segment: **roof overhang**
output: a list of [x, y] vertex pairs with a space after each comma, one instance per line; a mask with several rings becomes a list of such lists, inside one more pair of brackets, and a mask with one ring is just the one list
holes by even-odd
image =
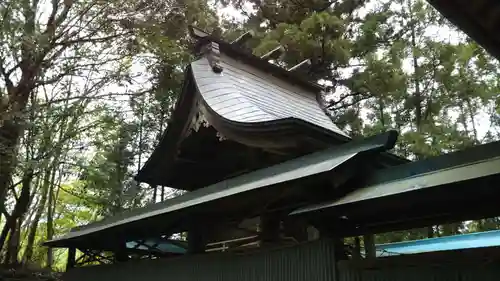
[[454, 24], [468, 35], [479, 44], [483, 46], [488, 52], [497, 58], [500, 58], [500, 36], [497, 35], [500, 28], [500, 2], [495, 0], [476, 0], [472, 1], [468, 0], [427, 0], [433, 6]]
[[[300, 119], [291, 117], [264, 122], [254, 122], [250, 123], [236, 122], [223, 117], [213, 110], [202, 99], [200, 102], [200, 94], [196, 88], [191, 67], [187, 67], [183, 90], [177, 103], [171, 120], [160, 141], [147, 161], [135, 177], [137, 181], [147, 183], [151, 185], [169, 186], [170, 182], [166, 179], [177, 155], [180, 143], [191, 128], [193, 116], [199, 112], [200, 107], [205, 108], [203, 112], [210, 121], [210, 125], [230, 139], [246, 145], [264, 148], [277, 148], [289, 146], [289, 140], [300, 140], [317, 144], [323, 147], [334, 146], [351, 141], [349, 137], [305, 121]], [[401, 163], [406, 161], [393, 155], [387, 157], [386, 162], [394, 162]], [[182, 186], [171, 186], [175, 188], [190, 190], [189, 188]]]
[[[46, 242], [45, 245], [53, 247], [88, 246], [97, 247], [108, 246], [114, 242], [120, 241], [125, 242], [173, 233], [186, 230], [186, 221], [201, 223], [211, 215], [219, 219], [223, 218], [243, 220], [249, 213], [255, 214], [257, 205], [260, 213], [273, 210], [262, 210], [263, 202], [267, 202], [266, 206], [271, 206], [273, 200], [282, 200], [283, 194], [290, 194], [293, 188], [297, 193], [292, 197], [296, 201], [286, 201], [287, 205], [279, 207], [292, 208], [298, 205], [310, 204], [306, 195], [315, 193], [310, 191], [311, 185], [301, 184], [294, 186], [295, 182], [325, 175], [339, 168], [362, 163], [367, 163], [365, 158], [392, 148], [396, 142], [397, 134], [395, 130], [360, 141], [355, 141], [333, 148], [308, 155], [215, 184], [148, 207], [130, 211], [105, 220], [75, 229], [63, 237]], [[357, 174], [359, 166], [349, 166], [353, 176]]]
[[[226, 71], [225, 75], [218, 74], [206, 67], [204, 58], [194, 62], [186, 69], [183, 89], [168, 126], [160, 142], [144, 165], [135, 177], [136, 181], [148, 183], [152, 186], [159, 185], [188, 190], [194, 190], [206, 184], [215, 183], [212, 179], [207, 180], [203, 185], [178, 183], [171, 179], [172, 170], [176, 163], [180, 144], [191, 128], [193, 117], [201, 112], [215, 130], [228, 139], [242, 145], [266, 150], [277, 151], [288, 156], [284, 159], [290, 159], [306, 153], [319, 150], [349, 142], [350, 138], [333, 124], [315, 99], [324, 88], [316, 83], [306, 80], [304, 76], [269, 63], [267, 59], [257, 57], [235, 45], [213, 37], [198, 29], [192, 27], [191, 32], [193, 37], [197, 39], [199, 45], [216, 42], [221, 53], [239, 63], [265, 73], [267, 77], [279, 78], [277, 84], [286, 82], [288, 91], [311, 95], [314, 99], [314, 103], [307, 99], [306, 104], [315, 104], [310, 108], [298, 110], [316, 114], [313, 118], [304, 118], [304, 114], [295, 116], [289, 106], [278, 107], [288, 102], [285, 100], [277, 103], [277, 111], [289, 111], [285, 114], [263, 121], [243, 122], [229, 118], [233, 116], [237, 119], [243, 115], [230, 110], [232, 116], [225, 116], [215, 109], [216, 100], [219, 105], [222, 98], [218, 95], [213, 95], [214, 89], [220, 85], [225, 85], [220, 91], [235, 91], [231, 99], [241, 101], [235, 105], [239, 107], [245, 102], [250, 105], [257, 103], [244, 95], [237, 96], [245, 91], [236, 92], [229, 77], [230, 70]], [[384, 153], [376, 161], [382, 166], [398, 165], [409, 161], [388, 153]], [[183, 174], [184, 170], [193, 170], [179, 164], [181, 171], [174, 174]], [[307, 151], [296, 153], [283, 153], [283, 151]], [[226, 174], [231, 175], [242, 171], [231, 171]], [[271, 112], [262, 107], [261, 113]], [[217, 179], [230, 177], [217, 175]], [[297, 108], [305, 105], [300, 103]], [[263, 95], [268, 98], [273, 95]], [[224, 106], [229, 101], [223, 101]], [[208, 96], [212, 93], [212, 99]]]
[[354, 191], [339, 199], [295, 210], [291, 215], [301, 215], [317, 219], [316, 223], [327, 221], [333, 224], [342, 225], [346, 236], [369, 232], [382, 232], [427, 226], [427, 225], [489, 217], [500, 215], [496, 200], [500, 194], [500, 190], [497, 186], [500, 179], [500, 141], [449, 154], [378, 171], [371, 175], [367, 181], [366, 187]]

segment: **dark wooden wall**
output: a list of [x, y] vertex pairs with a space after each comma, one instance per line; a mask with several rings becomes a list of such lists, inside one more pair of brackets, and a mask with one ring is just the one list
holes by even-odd
[[297, 246], [242, 255], [236, 255], [225, 253], [203, 254], [173, 259], [167, 259], [131, 261], [120, 264], [83, 267], [69, 270], [63, 277], [63, 281], [138, 281], [158, 281], [162, 280], [177, 281], [268, 281], [334, 281], [334, 254], [333, 243], [329, 240], [319, 240], [314, 242], [307, 243]]

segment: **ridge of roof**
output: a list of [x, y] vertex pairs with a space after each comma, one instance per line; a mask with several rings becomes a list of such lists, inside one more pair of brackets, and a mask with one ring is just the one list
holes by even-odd
[[267, 59], [256, 56], [242, 50], [239, 44], [232, 44], [214, 36], [194, 26], [189, 26], [189, 31], [192, 37], [198, 40], [195, 49], [197, 49], [201, 46], [209, 42], [214, 42], [218, 44], [221, 51], [228, 55], [239, 59], [246, 63], [255, 67], [271, 73], [282, 79], [287, 80], [287, 82], [303, 87], [318, 94], [326, 90], [326, 87], [322, 86], [315, 82], [306, 79], [301, 75], [293, 71], [288, 70], [273, 64], [269, 63]]

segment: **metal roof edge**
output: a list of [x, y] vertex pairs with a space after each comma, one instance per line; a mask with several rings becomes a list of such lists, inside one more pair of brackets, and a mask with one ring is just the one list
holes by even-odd
[[372, 185], [405, 178], [412, 176], [457, 166], [471, 163], [500, 156], [500, 141], [496, 141], [491, 143], [474, 146], [463, 150], [428, 158], [427, 159], [411, 162], [382, 170], [376, 171], [368, 181], [367, 184]]
[[[318, 211], [342, 205], [353, 204], [359, 202], [403, 193], [427, 188], [431, 188], [435, 186], [440, 186], [462, 181], [472, 180], [478, 178], [485, 177], [497, 174], [500, 174], [500, 165], [496, 168], [487, 167], [488, 164], [500, 164], [500, 157], [494, 155], [485, 159], [477, 159], [462, 163], [422, 172], [404, 177], [386, 181], [387, 182], [379, 182], [371, 184], [367, 184], [366, 187], [354, 191], [341, 198], [298, 209], [290, 213], [290, 215], [300, 215]], [[422, 178], [428, 176], [434, 178], [441, 173], [448, 173], [458, 169], [462, 178], [450, 178], [439, 181], [435, 180], [430, 182], [426, 181], [415, 183], [412, 185], [403, 185], [415, 179]], [[477, 171], [479, 171], [479, 175], [473, 175], [464, 171], [471, 166], [478, 166]], [[388, 173], [389, 170], [401, 168], [401, 165], [396, 167], [381, 170], [374, 173]], [[392, 189], [383, 193], [382, 187], [393, 187]], [[406, 188], [395, 190], [394, 187], [398, 185], [406, 186]]]
[[[423, 239], [381, 244], [375, 245], [377, 251], [386, 252], [390, 255], [395, 254], [405, 254], [412, 253], [410, 254], [429, 252], [451, 250], [468, 249], [472, 248], [495, 247], [500, 246], [500, 230], [488, 231], [462, 234], [449, 236]], [[409, 248], [414, 248], [411, 250], [407, 249]]]

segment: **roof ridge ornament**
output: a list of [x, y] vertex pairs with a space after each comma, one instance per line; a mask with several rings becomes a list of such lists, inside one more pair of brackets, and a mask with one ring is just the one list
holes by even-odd
[[229, 56], [240, 59], [244, 62], [267, 72], [274, 72], [291, 83], [295, 83], [313, 91], [321, 91], [323, 87], [316, 82], [311, 81], [309, 77], [295, 73], [312, 66], [312, 62], [309, 58], [288, 69], [283, 68], [277, 64], [272, 63], [272, 60], [276, 60], [286, 53], [286, 48], [282, 45], [278, 46], [264, 55], [260, 56], [254, 55], [251, 49], [242, 48], [248, 40], [255, 36], [255, 32], [249, 31], [243, 34], [239, 37], [231, 42], [227, 42], [213, 34], [195, 26], [189, 25], [188, 29], [191, 37], [196, 41], [194, 45], [194, 51], [197, 55], [207, 57], [211, 67], [215, 73], [220, 73], [224, 70], [221, 65], [221, 56], [220, 51]]
[[210, 34], [199, 28], [190, 25], [188, 28], [190, 35], [198, 41], [196, 44], [195, 49], [197, 54], [206, 57], [213, 72], [220, 73], [224, 70], [221, 64], [220, 52], [219, 47], [219, 43], [213, 41]]
[[213, 72], [218, 73], [218, 74], [222, 72], [223, 68], [221, 64], [220, 52], [219, 48], [219, 44], [215, 42], [209, 42], [202, 46], [201, 50], [201, 54], [202, 54], [206, 57]]

